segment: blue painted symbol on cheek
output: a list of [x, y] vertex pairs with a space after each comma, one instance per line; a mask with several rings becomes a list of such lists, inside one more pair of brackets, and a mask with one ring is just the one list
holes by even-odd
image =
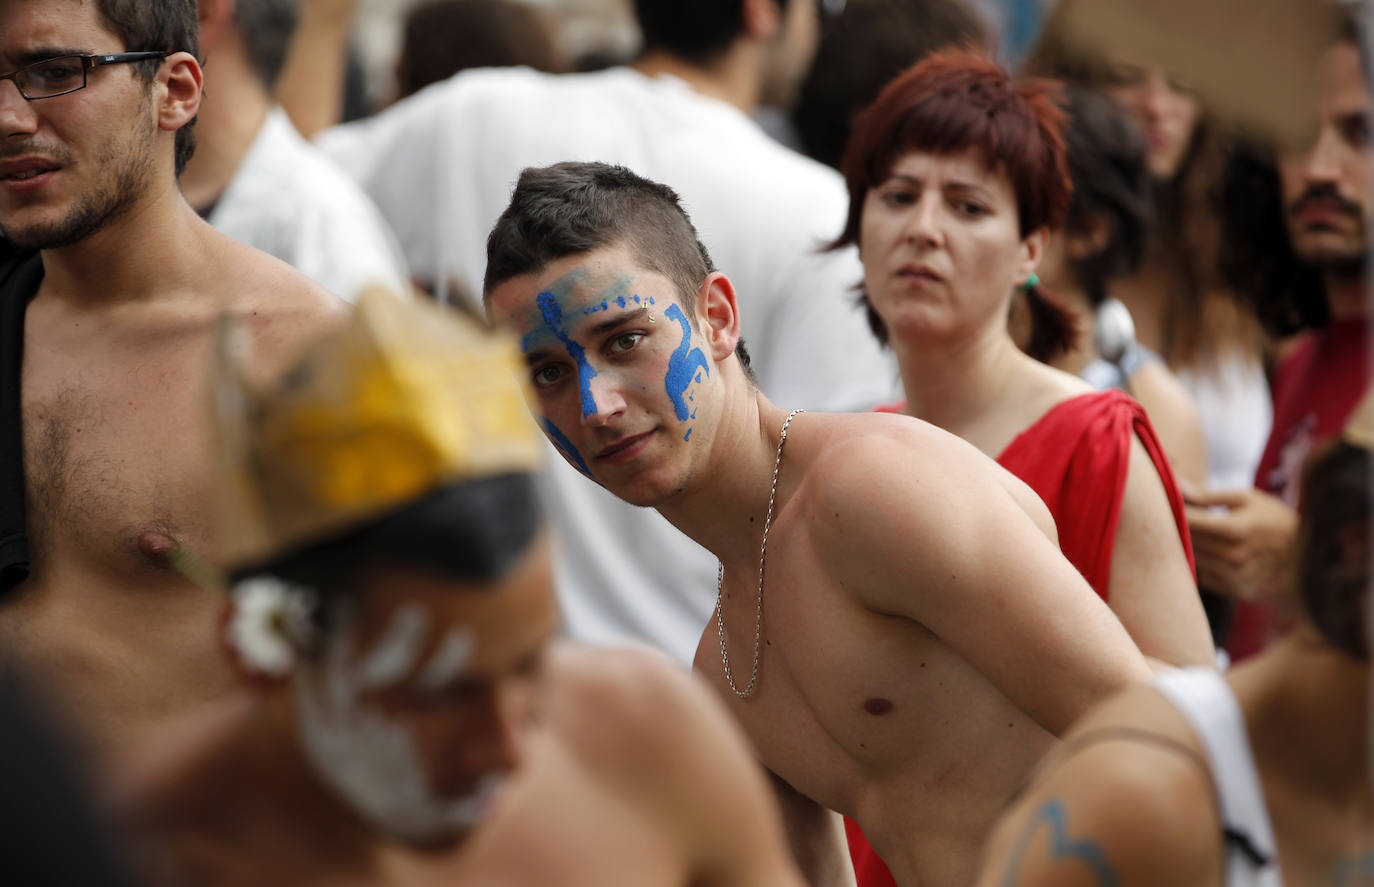
[[665, 316], [681, 325], [683, 334], [682, 341], [670, 358], [665, 378], [666, 391], [673, 403], [677, 418], [681, 421], [688, 421], [690, 412], [684, 397], [688, 388], [692, 383], [699, 370], [709, 376], [710, 367], [702, 351], [698, 348], [691, 348], [691, 329], [687, 319], [679, 306], [675, 304], [666, 309]]
[[582, 416], [586, 417], [597, 413], [597, 407], [591, 391], [591, 381], [598, 373], [587, 360], [585, 349], [569, 337], [563, 326], [563, 314], [555, 296], [549, 292], [539, 293], [537, 301], [542, 316], [546, 324], [563, 345], [572, 359], [577, 362], [577, 369], [580, 392]]
[[592, 478], [590, 470], [579, 452], [566, 435], [546, 418], [541, 417], [539, 421], [541, 426], [556, 448], [582, 473], [587, 477]]
[[693, 429], [689, 428], [684, 436], [684, 441], [690, 441], [691, 434]]

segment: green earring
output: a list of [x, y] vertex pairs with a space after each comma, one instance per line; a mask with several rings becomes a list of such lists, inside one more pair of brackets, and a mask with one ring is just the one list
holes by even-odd
[[1036, 287], [1040, 284], [1040, 280], [1037, 274], [1033, 273], [1027, 278], [1022, 288], [1028, 291]]

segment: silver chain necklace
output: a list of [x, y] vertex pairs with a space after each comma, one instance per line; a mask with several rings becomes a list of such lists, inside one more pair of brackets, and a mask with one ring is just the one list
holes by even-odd
[[742, 691], [737, 687], [732, 674], [727, 648], [722, 606], [722, 597], [724, 570], [723, 563], [718, 560], [717, 598], [715, 611], [724, 672], [730, 689], [741, 699], [749, 697], [755, 689], [760, 660], [762, 609], [766, 548], [773, 518], [777, 484], [789, 426], [794, 417], [805, 410], [794, 408], [783, 423], [773, 471], [767, 512], [760, 549], [756, 601], [756, 625], [751, 676], [747, 686]]

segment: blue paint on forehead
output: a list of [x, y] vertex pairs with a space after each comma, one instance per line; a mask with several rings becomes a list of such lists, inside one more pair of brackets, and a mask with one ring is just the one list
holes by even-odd
[[709, 376], [709, 365], [702, 351], [691, 346], [691, 327], [685, 315], [676, 303], [666, 309], [665, 316], [681, 325], [683, 334], [681, 342], [670, 358], [665, 378], [665, 388], [674, 405], [676, 416], [681, 422], [689, 419], [690, 412], [684, 397], [695, 376], [699, 378], [702, 371]]
[[557, 299], [552, 292], [547, 291], [539, 294], [537, 301], [546, 325], [563, 344], [569, 355], [577, 364], [577, 372], [581, 402], [581, 410], [584, 417], [596, 414], [597, 407], [591, 391], [591, 380], [598, 374], [587, 359], [585, 349], [568, 335], [564, 327], [564, 317]]

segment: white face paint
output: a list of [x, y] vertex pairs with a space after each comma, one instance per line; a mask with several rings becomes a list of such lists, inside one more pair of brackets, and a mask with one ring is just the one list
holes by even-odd
[[296, 670], [293, 686], [304, 750], [317, 775], [355, 809], [362, 818], [392, 835], [417, 844], [433, 843], [457, 836], [477, 825], [500, 789], [505, 774], [493, 772], [480, 777], [473, 792], [457, 798], [442, 797], [434, 793], [408, 730], [359, 702], [365, 671], [374, 679], [398, 666], [402, 644], [397, 640], [397, 652], [386, 660], [387, 669], [376, 663], [377, 648], [355, 669], [349, 662], [354, 632], [346, 614], [332, 634], [321, 661]]
[[461, 676], [476, 649], [476, 638], [470, 630], [463, 626], [457, 626], [449, 632], [419, 674], [416, 682], [419, 689], [425, 692], [439, 692]]
[[417, 662], [429, 628], [429, 615], [419, 604], [407, 603], [397, 608], [389, 624], [370, 651], [358, 665], [358, 680], [361, 689], [371, 691], [387, 689], [400, 682], [411, 670]]

